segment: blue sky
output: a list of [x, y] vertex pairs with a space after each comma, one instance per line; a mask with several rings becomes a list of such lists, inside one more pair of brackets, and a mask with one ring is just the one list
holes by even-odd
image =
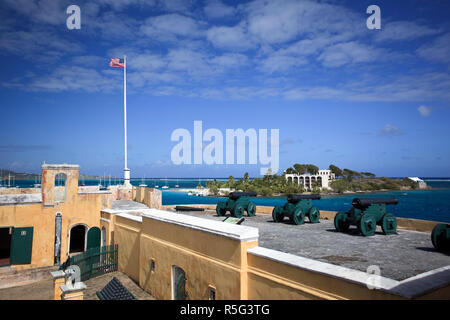
[[[20, 171], [39, 172], [41, 163], [80, 163], [82, 173], [121, 176], [123, 167], [123, 69], [109, 67], [110, 58], [127, 55], [128, 149], [128, 160], [132, 177], [211, 177], [242, 176], [247, 170], [253, 178], [259, 175], [259, 165], [174, 165], [169, 157], [176, 143], [169, 139], [174, 129], [185, 128], [192, 132], [194, 120], [202, 120], [204, 128], [231, 129], [279, 129], [280, 169], [284, 169], [295, 163], [313, 163], [324, 169], [332, 163], [340, 167], [373, 172], [380, 176], [450, 176], [450, 25], [449, 21], [450, 5], [447, 1], [224, 1], [94, 0], [90, 1], [18, 0], [3, 0], [0, 5], [0, 94], [1, 118], [0, 167]], [[81, 8], [81, 30], [68, 30], [66, 8], [73, 3]], [[374, 3], [381, 8], [381, 30], [368, 30], [366, 8]]]

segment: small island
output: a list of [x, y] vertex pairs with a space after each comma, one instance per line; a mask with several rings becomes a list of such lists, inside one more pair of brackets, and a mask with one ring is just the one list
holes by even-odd
[[378, 177], [374, 174], [369, 172], [359, 172], [349, 169], [342, 169], [332, 164], [325, 170], [321, 170], [316, 166], [312, 164], [294, 164], [293, 166], [286, 169], [281, 175], [273, 174], [269, 170], [265, 176], [261, 178], [250, 179], [249, 174], [245, 173], [243, 179], [236, 179], [230, 175], [227, 181], [220, 182], [216, 180], [207, 182], [205, 186], [209, 189], [208, 196], [227, 196], [228, 193], [234, 190], [238, 190], [246, 192], [256, 192], [259, 196], [273, 197], [296, 193], [319, 193], [325, 195], [353, 193], [364, 193], [385, 191], [412, 190], [428, 188], [414, 179], [406, 177], [402, 178], [398, 178]]

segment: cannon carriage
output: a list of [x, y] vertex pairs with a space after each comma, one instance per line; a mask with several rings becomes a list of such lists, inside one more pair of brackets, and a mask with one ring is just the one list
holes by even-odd
[[256, 212], [256, 206], [251, 200], [250, 202], [250, 197], [254, 197], [257, 195], [256, 192], [231, 192], [227, 201], [223, 201], [218, 203], [216, 207], [216, 212], [218, 216], [224, 216], [228, 210], [233, 217], [241, 218], [244, 214], [244, 211], [246, 211], [248, 216], [254, 216]]
[[320, 200], [320, 195], [316, 194], [305, 195], [303, 194], [289, 194], [287, 197], [287, 201], [284, 206], [279, 205], [274, 208], [272, 213], [272, 217], [275, 222], [282, 222], [286, 216], [291, 222], [297, 225], [303, 225], [306, 215], [311, 223], [318, 223], [320, 218], [320, 211], [314, 206], [312, 206], [312, 200]]
[[376, 230], [376, 226], [380, 225], [384, 234], [386, 235], [395, 234], [397, 227], [397, 221], [394, 215], [386, 212], [386, 205], [396, 205], [399, 201], [394, 198], [387, 199], [365, 198], [355, 198], [352, 202], [353, 208], [346, 212], [338, 212], [334, 219], [334, 223], [335, 227], [338, 232], [348, 232], [350, 225], [355, 225], [360, 233], [364, 236], [373, 236]]
[[431, 235], [431, 237], [432, 243], [436, 250], [446, 253], [450, 253], [450, 224], [444, 224], [440, 223], [442, 224], [437, 224], [433, 229]]

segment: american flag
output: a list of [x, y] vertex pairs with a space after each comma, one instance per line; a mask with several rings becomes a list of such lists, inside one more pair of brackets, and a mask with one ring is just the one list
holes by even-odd
[[119, 67], [124, 68], [124, 59], [116, 58], [112, 58], [110, 62], [110, 66], [113, 67]]

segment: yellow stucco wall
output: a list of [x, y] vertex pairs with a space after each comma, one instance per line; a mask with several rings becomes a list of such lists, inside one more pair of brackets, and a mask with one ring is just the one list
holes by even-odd
[[[258, 245], [257, 241], [240, 241], [215, 234], [164, 221], [143, 217], [141, 222], [117, 215], [114, 226], [109, 225], [108, 228], [114, 228], [115, 242], [119, 244], [119, 269], [137, 281], [142, 288], [158, 299], [172, 299], [172, 268], [177, 265], [186, 272], [186, 290], [190, 299], [200, 299], [204, 300], [209, 298], [209, 287], [215, 288], [217, 299], [261, 300], [268, 299], [296, 300], [307, 299], [404, 299], [406, 298], [380, 290], [370, 290], [365, 284], [329, 274], [314, 271], [253, 254], [247, 250]], [[427, 294], [421, 298], [430, 299], [448, 297], [450, 289], [446, 287]], [[155, 269], [151, 270], [151, 261], [154, 261]]]
[[[172, 299], [171, 287], [172, 279], [172, 266], [178, 266], [185, 271], [187, 278], [186, 290], [191, 299], [208, 299], [209, 295], [208, 286], [216, 287], [216, 299], [246, 299], [246, 276], [245, 272], [246, 260], [246, 248], [256, 246], [257, 241], [245, 242], [222, 237], [217, 235], [159, 221], [143, 218], [143, 231], [141, 235], [140, 272], [140, 285], [146, 290], [159, 299]], [[155, 262], [155, 271], [150, 272], [150, 262], [152, 258]]]
[[132, 198], [134, 201], [142, 203], [146, 205], [150, 208], [162, 209], [162, 194], [161, 190], [145, 187], [133, 187], [132, 192], [133, 198]]
[[378, 290], [369, 290], [367, 286], [354, 283], [347, 280], [320, 273], [302, 269], [294, 266], [254, 255], [250, 253], [248, 255], [248, 270], [249, 278], [248, 283], [249, 299], [254, 299], [259, 300], [264, 299], [285, 300], [336, 299], [340, 300], [351, 299], [367, 299], [371, 300], [380, 299], [399, 299], [400, 297]]
[[120, 249], [118, 254], [119, 262], [118, 266], [120, 271], [128, 275], [137, 282], [139, 282], [139, 258], [141, 223], [117, 216], [115, 220], [114, 233], [114, 241], [119, 244]]
[[[69, 237], [70, 229], [77, 224], [81, 224], [85, 225], [89, 228], [94, 227], [100, 227], [100, 212], [103, 207], [111, 204], [107, 194], [103, 193], [90, 193], [78, 194], [78, 169], [72, 170], [42, 170], [42, 203], [22, 204], [0, 205], [0, 226], [27, 227], [33, 227], [33, 234], [32, 257], [31, 264], [15, 265], [17, 270], [54, 265], [55, 237], [55, 218], [57, 213], [62, 214], [61, 235], [61, 263], [67, 259], [69, 247]], [[54, 178], [58, 172], [63, 172], [67, 173], [67, 193], [65, 201], [58, 202], [54, 201]]]

